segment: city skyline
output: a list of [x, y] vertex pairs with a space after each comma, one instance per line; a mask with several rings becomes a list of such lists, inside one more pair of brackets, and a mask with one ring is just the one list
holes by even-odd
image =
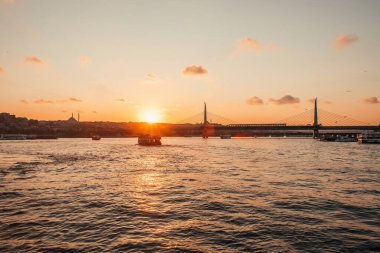
[[118, 122], [141, 121], [150, 117], [155, 121], [176, 123], [201, 111], [205, 100], [212, 112], [237, 121], [250, 123], [276, 122], [287, 116], [298, 114], [313, 107], [312, 98], [319, 97], [320, 108], [372, 124], [380, 124], [380, 72], [377, 67], [380, 63], [380, 54], [376, 49], [380, 36], [377, 26], [380, 22], [380, 18], [377, 14], [380, 4], [376, 1], [318, 1], [283, 1], [279, 3], [260, 1], [240, 1], [240, 5], [234, 5], [232, 1], [194, 1], [190, 2], [154, 1], [131, 2], [123, 1], [67, 1], [63, 3], [54, 1], [0, 1], [0, 35], [1, 41], [0, 64], [1, 110], [20, 116], [42, 120], [68, 119], [68, 115], [80, 113], [83, 121], [114, 121]]

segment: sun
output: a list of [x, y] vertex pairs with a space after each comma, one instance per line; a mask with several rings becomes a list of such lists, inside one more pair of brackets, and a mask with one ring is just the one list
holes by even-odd
[[140, 115], [141, 121], [149, 123], [155, 123], [159, 122], [162, 118], [161, 113], [157, 110], [153, 109], [149, 109], [141, 112], [141, 117]]

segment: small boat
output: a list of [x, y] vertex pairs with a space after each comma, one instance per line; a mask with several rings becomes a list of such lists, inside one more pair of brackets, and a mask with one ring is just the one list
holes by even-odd
[[333, 135], [324, 135], [320, 137], [320, 141], [327, 142], [335, 142], [337, 139], [337, 137]]
[[153, 135], [147, 134], [146, 135], [142, 135], [138, 137], [138, 143], [139, 145], [150, 146], [157, 146], [162, 144], [161, 142], [161, 138], [162, 137]]
[[92, 138], [92, 140], [100, 140], [101, 139], [100, 135], [94, 135], [90, 138]]
[[358, 140], [358, 138], [354, 136], [350, 136], [346, 135], [347, 136], [338, 136], [336, 140], [336, 142], [357, 142]]
[[19, 134], [1, 134], [0, 136], [0, 140], [25, 140], [27, 139], [27, 135]]
[[224, 134], [219, 136], [221, 137], [219, 138], [224, 139], [231, 139], [231, 135], [227, 134]]
[[358, 138], [358, 142], [361, 144], [380, 144], [380, 132], [365, 132], [361, 134], [359, 134]]

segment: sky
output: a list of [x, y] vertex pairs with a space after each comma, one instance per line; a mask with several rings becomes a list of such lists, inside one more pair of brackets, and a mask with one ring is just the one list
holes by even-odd
[[346, 116], [372, 124], [380, 124], [380, 14], [380, 0], [334, 0], [230, 1], [192, 0], [188, 1], [162, 0], [147, 1], [109, 0], [0, 0], [0, 110], [25, 117], [43, 120], [68, 119], [72, 113], [81, 115], [81, 121], [145, 121], [148, 114], [157, 121], [177, 123], [202, 112], [204, 100], [210, 112], [237, 123], [272, 123], [312, 108], [312, 98], [318, 97], [319, 107], [327, 111]]

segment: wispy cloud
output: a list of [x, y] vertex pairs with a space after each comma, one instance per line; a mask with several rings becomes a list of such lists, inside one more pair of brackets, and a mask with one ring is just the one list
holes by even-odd
[[39, 104], [54, 104], [54, 101], [50, 100], [40, 99], [36, 100], [35, 99], [34, 103]]
[[93, 114], [97, 114], [97, 111], [92, 111]]
[[41, 58], [34, 56], [28, 56], [30, 57], [26, 57], [24, 60], [25, 63], [34, 64], [40, 65], [44, 65], [45, 63]]
[[162, 82], [162, 79], [157, 76], [157, 75], [150, 73], [149, 73], [145, 75], [143, 79], [142, 84], [158, 84]]
[[257, 40], [253, 38], [248, 38], [250, 37], [242, 39], [239, 41], [238, 50], [240, 52], [250, 52], [252, 53], [267, 50], [271, 50], [276, 48], [276, 45], [273, 43], [262, 43]]
[[56, 100], [56, 103], [68, 103], [73, 102], [78, 103], [76, 102], [81, 102], [83, 101], [79, 99], [74, 97], [71, 97], [71, 98], [60, 100]]
[[358, 40], [358, 37], [354, 35], [344, 35], [337, 37], [335, 40], [335, 47], [338, 49], [342, 49], [350, 45]]
[[153, 74], [147, 74], [144, 76], [144, 80], [149, 81], [154, 81], [158, 78]]
[[24, 100], [26, 99], [20, 100], [21, 103], [28, 104], [32, 103], [39, 104], [47, 104], [64, 103], [76, 103], [81, 102], [83, 101], [77, 98], [71, 97], [71, 98], [59, 100], [43, 99], [43, 98], [32, 101]]
[[364, 101], [365, 103], [374, 104], [379, 104], [380, 102], [380, 100], [376, 97], [367, 97], [369, 98], [365, 98]]
[[90, 62], [90, 58], [86, 56], [82, 55], [79, 60], [81, 66], [84, 66], [89, 64]]
[[191, 66], [187, 66], [184, 70], [183, 68], [182, 74], [185, 75], [194, 75], [192, 76], [206, 75], [208, 74], [208, 70], [204, 67], [195, 65], [189, 65]]
[[290, 95], [286, 95], [278, 99], [276, 99], [270, 98], [269, 101], [274, 104], [280, 105], [291, 104], [295, 104], [300, 102], [300, 99], [296, 97], [294, 97]]
[[1, 67], [0, 68], [0, 74], [4, 74], [5, 73], [5, 69]]
[[113, 100], [113, 101], [121, 103], [131, 104], [135, 103], [134, 102], [124, 98], [117, 98]]
[[68, 99], [70, 102], [81, 102], [83, 101], [77, 98], [72, 97]]
[[351, 93], [353, 91], [349, 90], [344, 91], [347, 93]]
[[117, 98], [119, 99], [115, 99], [113, 100], [117, 102], [121, 102], [125, 103], [126, 101], [126, 99], [122, 98]]
[[246, 99], [246, 103], [249, 105], [261, 105], [263, 104], [263, 100], [260, 98], [256, 96], [252, 96], [254, 97], [250, 97]]

